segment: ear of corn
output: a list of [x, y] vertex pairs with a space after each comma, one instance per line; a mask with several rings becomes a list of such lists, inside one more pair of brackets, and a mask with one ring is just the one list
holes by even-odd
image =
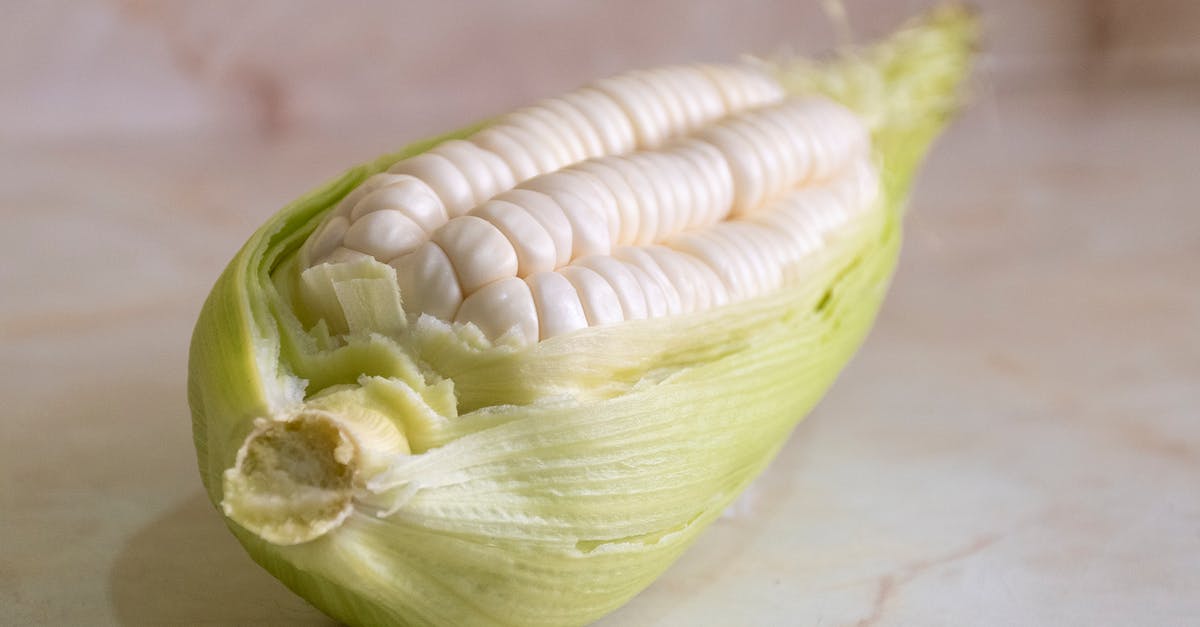
[[[638, 105], [635, 84], [697, 85], [719, 65], [692, 72], [652, 72], [593, 86], [637, 111], [628, 127], [561, 136], [538, 150], [542, 163], [513, 146], [554, 136], [526, 132], [601, 106], [583, 90], [480, 126], [420, 143], [356, 169], [281, 211], [254, 235], [218, 280], [199, 318], [191, 349], [189, 396], [201, 475], [210, 498], [255, 560], [320, 609], [349, 624], [581, 624], [611, 611], [651, 583], [768, 463], [799, 419], [813, 406], [867, 333], [896, 260], [905, 195], [919, 160], [956, 105], [974, 34], [971, 17], [954, 8], [938, 12], [880, 45], [820, 65], [796, 59], [765, 60], [760, 66], [787, 94], [760, 89]], [[703, 132], [716, 117], [781, 98], [821, 94], [853, 110], [870, 134], [870, 158], [859, 170], [881, 192], [860, 197], [836, 185], [813, 196], [783, 196], [759, 211], [781, 181], [748, 191], [721, 185], [701, 155], [677, 138]], [[521, 223], [489, 203], [585, 202], [579, 176], [550, 174], [574, 168], [596, 172], [593, 157], [610, 166], [656, 173], [656, 182], [695, 167], [691, 185], [662, 186], [645, 198], [599, 205], [614, 211], [598, 231], [564, 208], [558, 236], [535, 207]], [[475, 272], [502, 272], [481, 284], [429, 246], [462, 241], [443, 232], [458, 216], [485, 223], [510, 242], [543, 242]], [[711, 143], [748, 141], [769, 129], [786, 135], [784, 119], [750, 116]], [[409, 234], [384, 242], [373, 227], [350, 231], [364, 216], [379, 213], [370, 203], [406, 207], [404, 215], [378, 218]], [[487, 289], [528, 296], [530, 306], [470, 305]], [[724, 254], [738, 248], [773, 250], [770, 263]], [[452, 278], [458, 289], [412, 296], [418, 288]], [[658, 291], [625, 289], [642, 273], [655, 279]], [[456, 180], [442, 162], [468, 163], [469, 180]], [[600, 156], [642, 147], [628, 165]], [[725, 229], [721, 237], [678, 229], [689, 224]], [[476, 152], [476, 143], [503, 157], [505, 169]], [[520, 331], [532, 305], [538, 329]], [[833, 219], [838, 201], [860, 208]], [[780, 153], [778, 161], [799, 168], [799, 156]], [[666, 128], [658, 117], [683, 120], [682, 128]], [[785, 243], [762, 233], [794, 233]], [[713, 214], [695, 209], [715, 197]]]

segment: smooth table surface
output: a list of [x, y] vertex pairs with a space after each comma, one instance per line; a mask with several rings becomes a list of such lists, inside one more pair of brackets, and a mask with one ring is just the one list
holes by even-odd
[[[1200, 148], [1200, 91], [1191, 88], [1088, 88], [997, 95], [984, 93], [937, 147], [916, 189], [900, 271], [876, 328], [853, 363], [751, 491], [658, 582], [603, 625], [1188, 625], [1200, 620]], [[222, 136], [0, 145], [0, 390], [5, 414], [0, 422], [0, 625], [327, 625], [331, 622], [285, 589], [246, 557], [203, 496], [194, 461], [185, 391], [186, 350], [193, 321], [212, 281], [252, 229], [276, 208], [349, 165], [401, 144], [390, 138], [350, 133], [324, 137], [296, 135], [273, 141]]]

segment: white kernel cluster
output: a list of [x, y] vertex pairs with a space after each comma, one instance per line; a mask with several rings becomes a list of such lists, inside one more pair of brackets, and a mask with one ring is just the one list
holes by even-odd
[[465, 140], [450, 140], [368, 179], [344, 198], [300, 250], [304, 267], [371, 256], [394, 267], [405, 311], [476, 326], [492, 340], [507, 335], [531, 343], [587, 327], [695, 312], [763, 294], [787, 284], [799, 259], [822, 246], [825, 238], [874, 200], [879, 183], [870, 162], [868, 133], [858, 117], [839, 105], [820, 98], [785, 99], [779, 85], [754, 67], [715, 65], [661, 68], [610, 78], [514, 112]]
[[[466, 139], [446, 141], [424, 153], [398, 162], [387, 173], [412, 177], [402, 180], [377, 174], [362, 185], [367, 192], [398, 185], [421, 205], [416, 211], [427, 211], [426, 201], [431, 198], [441, 203], [441, 221], [460, 215], [518, 183], [580, 161], [658, 147], [663, 141], [688, 133], [729, 114], [781, 101], [785, 97], [780, 86], [758, 69], [745, 65], [668, 66], [609, 78], [502, 116], [493, 124]], [[349, 223], [379, 207], [381, 199], [355, 211], [365, 195], [351, 193], [338, 205], [320, 236], [304, 250], [304, 265], [353, 259], [361, 252], [383, 260], [389, 258], [342, 241]], [[429, 237], [429, 229], [416, 229], [405, 205], [407, 198], [396, 192], [388, 192], [389, 208], [398, 211], [371, 218], [370, 228], [378, 227], [395, 240], [389, 251], [402, 249], [406, 242]], [[336, 215], [347, 217], [348, 223], [335, 220]], [[372, 241], [382, 243], [382, 235]]]

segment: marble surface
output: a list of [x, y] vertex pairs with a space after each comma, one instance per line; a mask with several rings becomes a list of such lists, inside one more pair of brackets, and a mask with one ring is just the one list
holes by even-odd
[[[1200, 221], [1199, 87], [1178, 85], [1150, 87], [1072, 86], [978, 94], [973, 108], [937, 147], [915, 193], [901, 268], [875, 331], [838, 383], [748, 495], [656, 584], [602, 625], [1188, 625], [1200, 616]], [[0, 393], [4, 408], [0, 426], [0, 625], [329, 625], [328, 621], [246, 558], [201, 493], [191, 445], [184, 366], [191, 326], [210, 284], [250, 231], [282, 203], [340, 170], [406, 139], [367, 131], [241, 137], [210, 134], [0, 142]]]

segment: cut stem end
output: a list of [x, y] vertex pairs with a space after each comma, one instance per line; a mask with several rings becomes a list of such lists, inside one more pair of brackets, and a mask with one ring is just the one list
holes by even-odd
[[358, 448], [353, 439], [339, 424], [334, 416], [325, 412], [308, 411], [287, 419], [257, 420], [256, 427], [238, 451], [235, 466], [225, 471], [223, 509], [227, 516], [267, 541], [278, 545], [293, 545], [313, 540], [340, 525], [353, 511], [354, 482], [358, 459]]

